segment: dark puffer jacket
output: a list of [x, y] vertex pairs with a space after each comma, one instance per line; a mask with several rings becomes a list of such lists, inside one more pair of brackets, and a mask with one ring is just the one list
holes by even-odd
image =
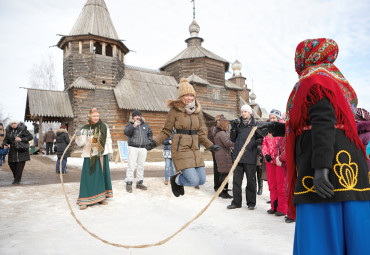
[[[70, 141], [67, 130], [63, 129], [59, 129], [57, 130], [56, 131], [56, 141], [57, 153], [57, 157], [60, 159], [62, 156], [64, 152], [64, 151], [70, 142]], [[65, 153], [64, 158], [67, 158], [71, 156], [69, 148]]]
[[15, 145], [15, 137], [19, 136], [22, 140], [22, 142], [28, 143], [33, 137], [29, 131], [27, 130], [27, 126], [22, 122], [20, 122], [17, 127], [18, 128], [14, 129], [9, 125], [7, 126], [6, 131], [6, 135], [3, 142], [4, 145], [10, 145], [10, 147], [8, 157], [8, 162], [11, 163], [15, 163], [24, 162], [30, 160], [30, 158], [29, 151], [19, 152], [16, 150]]
[[135, 127], [133, 126], [134, 122], [133, 118], [131, 117], [129, 122], [126, 126], [124, 130], [124, 134], [129, 137], [128, 138], [128, 146], [131, 146], [141, 148], [145, 148], [149, 143], [152, 139], [153, 133], [151, 129], [148, 124], [147, 124], [143, 118], [141, 118], [141, 124]]

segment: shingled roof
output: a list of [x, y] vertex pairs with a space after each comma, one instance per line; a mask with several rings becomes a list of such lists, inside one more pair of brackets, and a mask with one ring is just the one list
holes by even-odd
[[41, 116], [43, 117], [72, 118], [74, 117], [72, 108], [70, 100], [67, 93], [63, 91], [58, 91], [44, 90], [34, 89], [28, 88], [27, 97], [26, 110], [26, 120], [31, 120], [27, 116]]
[[168, 99], [176, 99], [178, 95], [177, 88], [178, 84], [174, 77], [162, 74], [159, 72], [142, 70], [132, 67], [125, 67], [125, 76], [114, 89], [115, 95], [119, 108], [132, 110], [137, 109], [149, 111], [154, 111], [165, 112], [170, 111], [166, 103]]
[[119, 40], [118, 35], [111, 20], [110, 15], [104, 0], [88, 0], [84, 6], [83, 9], [78, 18], [69, 35], [71, 36], [92, 34], [111, 39]]
[[224, 62], [225, 64], [225, 71], [227, 71], [229, 67], [229, 62], [208, 50], [199, 45], [190, 45], [185, 49], [173, 58], [163, 65], [160, 69], [163, 70], [170, 64], [182, 59], [189, 59], [205, 57], [219, 61]]
[[67, 89], [67, 90], [73, 88], [89, 89], [94, 90], [95, 88], [92, 84], [92, 83], [88, 81], [84, 78], [81, 76], [79, 76]]

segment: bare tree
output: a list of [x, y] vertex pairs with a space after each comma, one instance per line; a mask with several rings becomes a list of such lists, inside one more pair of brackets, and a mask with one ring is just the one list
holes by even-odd
[[1, 122], [4, 126], [5, 128], [6, 124], [10, 121], [10, 119], [9, 115], [5, 114], [3, 109], [4, 109], [1, 103], [0, 104], [0, 124]]
[[32, 69], [30, 71], [30, 82], [31, 88], [34, 88], [50, 90], [57, 90], [58, 88], [58, 84], [57, 79], [55, 73], [55, 63], [53, 58], [51, 54], [46, 55], [48, 56], [42, 58], [39, 64], [34, 64]]

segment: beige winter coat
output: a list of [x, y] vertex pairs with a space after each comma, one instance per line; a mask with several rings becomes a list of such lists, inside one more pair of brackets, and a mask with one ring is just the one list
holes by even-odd
[[172, 158], [177, 172], [187, 168], [200, 167], [204, 167], [205, 165], [199, 150], [199, 143], [209, 149], [213, 144], [207, 137], [201, 113], [201, 105], [196, 100], [196, 108], [193, 114], [187, 114], [184, 108], [185, 104], [180, 100], [174, 100], [169, 103], [170, 110], [167, 117], [164, 127], [158, 136], [154, 138], [157, 145], [161, 144], [171, 135], [173, 128], [177, 129], [196, 130], [197, 134], [193, 135], [183, 134], [176, 134], [173, 136], [171, 150]]
[[[76, 144], [80, 147], [84, 146], [83, 147], [81, 155], [82, 158], [89, 157], [90, 157], [91, 142], [93, 137], [93, 132], [84, 132], [74, 140], [76, 141]], [[103, 155], [106, 155], [110, 153], [113, 153], [112, 142], [111, 136], [109, 128], [107, 124], [105, 124], [107, 127], [107, 134], [105, 146]]]

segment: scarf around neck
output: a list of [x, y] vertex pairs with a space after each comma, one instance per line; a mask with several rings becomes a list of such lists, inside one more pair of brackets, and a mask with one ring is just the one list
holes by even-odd
[[357, 104], [357, 95], [351, 86], [338, 69], [333, 63], [337, 57], [338, 53], [338, 46], [334, 40], [323, 38], [320, 39], [306, 40], [300, 43], [297, 47], [295, 55], [295, 64], [296, 70], [299, 76], [299, 80], [294, 87], [288, 99], [286, 111], [286, 137], [287, 141], [286, 146], [287, 154], [293, 156], [287, 157], [287, 163], [289, 190], [288, 205], [295, 218], [295, 207], [293, 204], [293, 198], [297, 176], [294, 156], [294, 150], [296, 137], [302, 134], [304, 128], [307, 124], [309, 120], [309, 116], [308, 111], [311, 106], [319, 102], [323, 97], [327, 97], [335, 110], [337, 120], [337, 124], [341, 124], [346, 136], [360, 149], [364, 152], [364, 148], [357, 134], [357, 130], [354, 117]]
[[190, 114], [194, 113], [195, 109], [195, 100], [192, 101], [194, 102], [189, 103], [184, 106], [185, 110], [188, 114]]
[[96, 168], [96, 163], [99, 158], [103, 155], [106, 141], [107, 133], [107, 127], [99, 118], [99, 121], [95, 124], [90, 121], [89, 122], [89, 123], [85, 125], [80, 129], [84, 130], [91, 135], [92, 135], [92, 138], [90, 150], [90, 175], [95, 172]]

